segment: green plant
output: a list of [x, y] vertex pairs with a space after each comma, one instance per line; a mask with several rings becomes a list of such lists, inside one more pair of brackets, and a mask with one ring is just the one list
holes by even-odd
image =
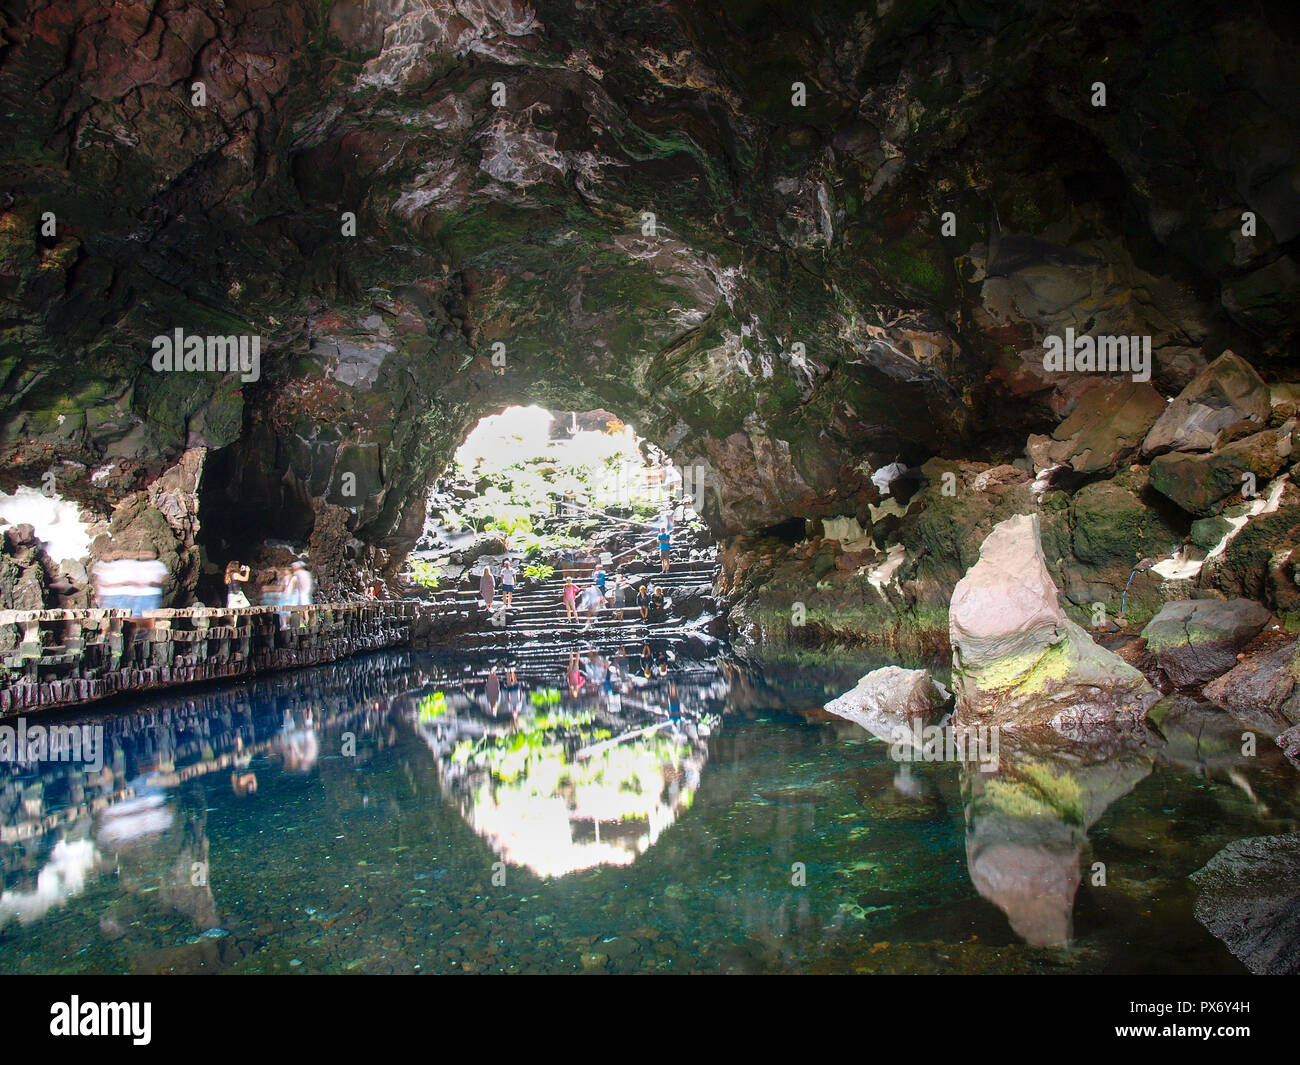
[[408, 560], [408, 576], [412, 583], [427, 589], [436, 590], [440, 583], [440, 574], [435, 564], [426, 559], [413, 558]]
[[555, 573], [555, 567], [548, 565], [535, 563], [524, 566], [522, 572], [524, 576], [533, 579], [544, 580], [549, 578]]

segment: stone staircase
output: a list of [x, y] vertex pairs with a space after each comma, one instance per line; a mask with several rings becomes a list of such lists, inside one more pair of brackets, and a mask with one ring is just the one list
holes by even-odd
[[564, 572], [572, 573], [580, 587], [585, 587], [594, 562], [579, 561], [546, 579], [518, 585], [509, 611], [504, 610], [499, 592], [492, 611], [485, 610], [476, 587], [459, 587], [439, 597], [430, 609], [441, 617], [459, 616], [463, 630], [437, 646], [465, 657], [461, 680], [469, 684], [486, 679], [490, 669], [514, 668], [522, 684], [556, 686], [564, 675], [570, 651], [636, 660], [647, 641], [656, 660], [670, 659], [674, 676], [698, 668], [702, 675], [713, 670], [702, 661], [723, 648], [711, 631], [712, 586], [717, 564], [706, 552], [675, 547], [668, 575], [640, 560], [623, 567], [634, 596], [636, 588], [645, 581], [663, 590], [669, 605], [660, 618], [652, 611], [649, 624], [643, 623], [631, 596], [620, 624], [612, 607], [602, 610], [589, 628], [585, 613], [576, 624], [566, 619], [562, 598]]

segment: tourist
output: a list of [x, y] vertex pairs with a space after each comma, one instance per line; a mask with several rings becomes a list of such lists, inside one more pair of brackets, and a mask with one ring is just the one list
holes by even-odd
[[607, 580], [607, 575], [602, 566], [598, 563], [592, 575], [592, 581], [600, 590], [603, 596], [606, 592]]
[[578, 590], [571, 576], [565, 575], [562, 594], [566, 615], [566, 621], [578, 622], [578, 615], [576, 603]]
[[479, 586], [480, 595], [483, 601], [485, 610], [491, 611], [495, 595], [495, 580], [489, 564], [485, 563], [482, 569]]
[[233, 560], [226, 566], [224, 580], [227, 594], [226, 605], [229, 608], [246, 607], [250, 605], [248, 598], [241, 585], [249, 581], [251, 575], [249, 567]]
[[653, 619], [658, 622], [666, 620], [667, 616], [667, 606], [662, 587], [656, 587], [653, 592], [651, 602]]
[[504, 609], [509, 610], [512, 604], [512, 598], [516, 581], [516, 577], [511, 561], [507, 558], [503, 563], [500, 576], [501, 589]]
[[611, 602], [612, 608], [615, 613], [615, 619], [617, 623], [623, 623], [627, 591], [622, 573], [615, 573], [613, 580], [613, 587], [611, 591]]
[[670, 569], [671, 537], [669, 518], [665, 516], [661, 529], [657, 536], [659, 550], [663, 573], [668, 573]]
[[642, 583], [637, 589], [636, 598], [637, 605], [641, 615], [641, 619], [643, 623], [648, 623], [651, 601], [649, 588], [646, 583]]

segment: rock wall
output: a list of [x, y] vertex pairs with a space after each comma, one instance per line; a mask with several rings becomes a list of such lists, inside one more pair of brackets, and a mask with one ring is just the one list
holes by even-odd
[[[752, 535], [792, 518], [854, 516], [865, 529], [882, 501], [871, 475], [890, 463], [959, 474], [966, 496], [946, 503], [930, 477], [924, 506], [873, 538], [889, 575], [817, 545], [815, 569], [848, 599], [821, 628], [940, 634], [953, 568], [1002, 514], [1000, 499], [979, 503], [970, 482], [1019, 458], [1068, 467], [1065, 481], [1039, 501], [1051, 565], [1072, 603], [1112, 599], [1128, 556], [1073, 512], [1097, 509], [1164, 548], [1163, 511], [1125, 467], [1147, 420], [1230, 347], [1273, 387], [1293, 379], [1300, 290], [1293, 245], [1300, 233], [1294, 20], [1211, 3], [1138, 0], [1120, 17], [1102, 0], [1053, 5], [956, 0], [915, 4], [626, 5], [619, 0], [393, 4], [364, 0], [39, 4], [15, 0], [3, 8], [0, 127], [6, 147], [0, 215], [0, 489], [37, 485], [53, 469], [62, 495], [175, 554], [174, 602], [185, 602], [200, 574], [271, 539], [306, 547], [324, 513], [389, 565], [419, 537], [426, 489], [477, 417], [515, 401], [613, 412], [706, 479], [704, 515], [722, 536]], [[1186, 397], [1197, 423], [1138, 456], [1150, 485], [1197, 518], [1214, 518], [1241, 473], [1276, 478], [1285, 418], [1199, 453], [1182, 445], [1233, 429]], [[1044, 369], [1049, 339], [1070, 331], [1150, 339], [1150, 376], [1111, 398], [1092, 392], [1093, 377]], [[1292, 594], [1274, 545], [1289, 535], [1277, 510], [1217, 563], [1211, 583]], [[197, 513], [162, 509], [172, 540], [132, 502], [194, 452], [206, 452]], [[259, 362], [234, 371], [157, 369], [156, 355], [177, 330], [212, 350], [256, 339]], [[1114, 407], [1113, 439], [1093, 432], [1092, 412]], [[1142, 582], [1131, 594], [1148, 611], [1163, 594]], [[1080, 499], [1086, 478], [1115, 482]], [[1104, 66], [1106, 104], [1089, 91]]]

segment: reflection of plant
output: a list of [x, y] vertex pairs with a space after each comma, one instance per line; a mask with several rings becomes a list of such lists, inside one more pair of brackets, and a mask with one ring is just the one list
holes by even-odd
[[427, 559], [412, 558], [408, 560], [408, 576], [412, 583], [424, 588], [435, 590], [439, 587], [440, 575], [437, 566]]
[[1071, 773], [1053, 774], [1049, 765], [1033, 760], [1026, 760], [1015, 767], [1018, 779], [995, 778], [985, 783], [985, 797], [996, 812], [1013, 819], [1025, 819], [1048, 817], [1072, 824], [1082, 824], [1084, 819], [1082, 791], [1077, 779]]
[[431, 721], [445, 714], [447, 709], [445, 692], [438, 691], [428, 695], [421, 699], [418, 705], [418, 716], [421, 721]]
[[535, 690], [529, 693], [529, 699], [531, 704], [535, 707], [550, 706], [559, 702], [561, 698], [560, 692], [556, 689], [550, 688]]

